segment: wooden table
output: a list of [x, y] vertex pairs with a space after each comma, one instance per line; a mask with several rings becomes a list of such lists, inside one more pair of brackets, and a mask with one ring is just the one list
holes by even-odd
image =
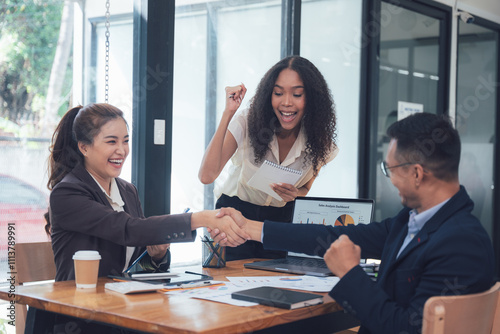
[[[265, 332], [291, 332], [295, 330], [310, 332], [314, 327], [314, 332], [322, 332], [321, 327], [325, 327], [324, 332], [333, 332], [358, 325], [354, 319], [343, 312], [340, 306], [327, 296], [324, 304], [293, 310], [288, 310], [259, 305], [248, 307], [243, 307], [203, 300], [171, 296], [160, 293], [150, 293], [131, 295], [125, 295], [104, 289], [104, 283], [112, 281], [108, 278], [99, 278], [98, 287], [94, 289], [76, 289], [74, 281], [66, 281], [27, 286], [18, 286], [15, 301], [38, 309], [109, 324], [145, 332], [160, 333], [241, 333], [252, 332], [266, 329]], [[253, 260], [228, 261], [226, 268], [214, 269], [206, 269], [199, 266], [190, 270], [213, 276], [215, 280], [227, 280], [225, 276], [251, 276], [280, 275], [284, 274], [243, 268], [243, 264]], [[7, 289], [0, 289], [0, 299], [10, 300]]]

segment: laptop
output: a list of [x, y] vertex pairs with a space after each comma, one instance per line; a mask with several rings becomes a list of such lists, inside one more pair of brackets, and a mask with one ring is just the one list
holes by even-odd
[[[374, 201], [371, 199], [353, 199], [310, 197], [297, 197], [294, 204], [293, 219], [292, 223], [297, 224], [318, 224], [336, 226], [344, 226], [370, 223], [373, 215]], [[332, 275], [322, 257], [316, 256], [312, 256], [301, 253], [288, 252], [286, 258], [268, 260], [244, 264], [245, 268], [264, 270], [296, 274], [319, 276], [327, 276]]]

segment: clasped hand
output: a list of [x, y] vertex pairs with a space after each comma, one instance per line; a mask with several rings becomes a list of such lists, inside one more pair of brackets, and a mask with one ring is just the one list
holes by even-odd
[[[207, 228], [207, 229], [215, 243], [216, 242], [223, 246], [228, 246], [235, 247], [251, 239], [250, 235], [245, 229], [247, 221], [240, 212], [232, 208], [221, 208], [216, 215], [219, 219], [230, 219], [238, 228], [236, 229], [239, 239], [235, 239], [234, 237], [229, 234], [220, 226], [213, 228]], [[233, 230], [232, 227], [229, 231]]]
[[243, 243], [250, 238], [249, 234], [241, 228], [245, 224], [246, 220], [235, 220], [232, 216], [221, 214], [218, 210], [204, 211], [193, 213], [192, 218], [193, 228], [206, 227], [213, 237], [214, 234], [218, 238], [213, 240], [224, 246], [228, 246], [235, 247]]

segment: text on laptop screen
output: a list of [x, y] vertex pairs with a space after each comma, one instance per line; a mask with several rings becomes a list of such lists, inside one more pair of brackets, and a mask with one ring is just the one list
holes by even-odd
[[[342, 226], [362, 224], [367, 224], [371, 222], [374, 202], [368, 199], [344, 199], [330, 198], [308, 197], [299, 197], [295, 199], [293, 219], [293, 224], [308, 224], [338, 226]], [[288, 255], [306, 257], [313, 257], [308, 255], [289, 252]]]
[[314, 198], [297, 198], [295, 202], [293, 219], [293, 223], [300, 224], [316, 224], [336, 226], [342, 226], [362, 224], [368, 224], [371, 220], [373, 208], [373, 200], [346, 199]]

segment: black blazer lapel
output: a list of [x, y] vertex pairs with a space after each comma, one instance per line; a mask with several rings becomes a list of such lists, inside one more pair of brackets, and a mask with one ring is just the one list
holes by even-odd
[[80, 164], [73, 169], [72, 173], [79, 179], [86, 184], [90, 186], [94, 195], [97, 200], [98, 198], [100, 203], [112, 208], [112, 207], [102, 190], [91, 175], [90, 176], [89, 172]]
[[429, 238], [429, 234], [422, 229], [419, 233], [417, 233], [407, 246], [403, 250], [400, 255], [396, 260], [396, 263], [400, 261], [404, 260], [405, 257], [416, 248], [417, 248], [424, 244]]
[[408, 231], [407, 218], [404, 217], [408, 217], [407, 211], [402, 214], [398, 214], [398, 216], [394, 218], [393, 228], [394, 229], [390, 232], [395, 234], [394, 238], [391, 236], [386, 239], [389, 240], [393, 240], [393, 242], [388, 242], [386, 246], [387, 249], [381, 260], [381, 269], [379, 273], [378, 280], [381, 283], [383, 283], [388, 274], [393, 270], [393, 268], [397, 261], [396, 257], [403, 243]]
[[[439, 229], [441, 225], [445, 223], [453, 214], [457, 212], [457, 208], [461, 208], [467, 204], [467, 198], [465, 190], [462, 186], [457, 194], [456, 194], [426, 222], [422, 229], [415, 236], [405, 248], [395, 262], [396, 263], [404, 259], [412, 251], [425, 243], [434, 232]], [[407, 232], [407, 227], [404, 235], [405, 237]], [[400, 251], [398, 247], [396, 251]]]

